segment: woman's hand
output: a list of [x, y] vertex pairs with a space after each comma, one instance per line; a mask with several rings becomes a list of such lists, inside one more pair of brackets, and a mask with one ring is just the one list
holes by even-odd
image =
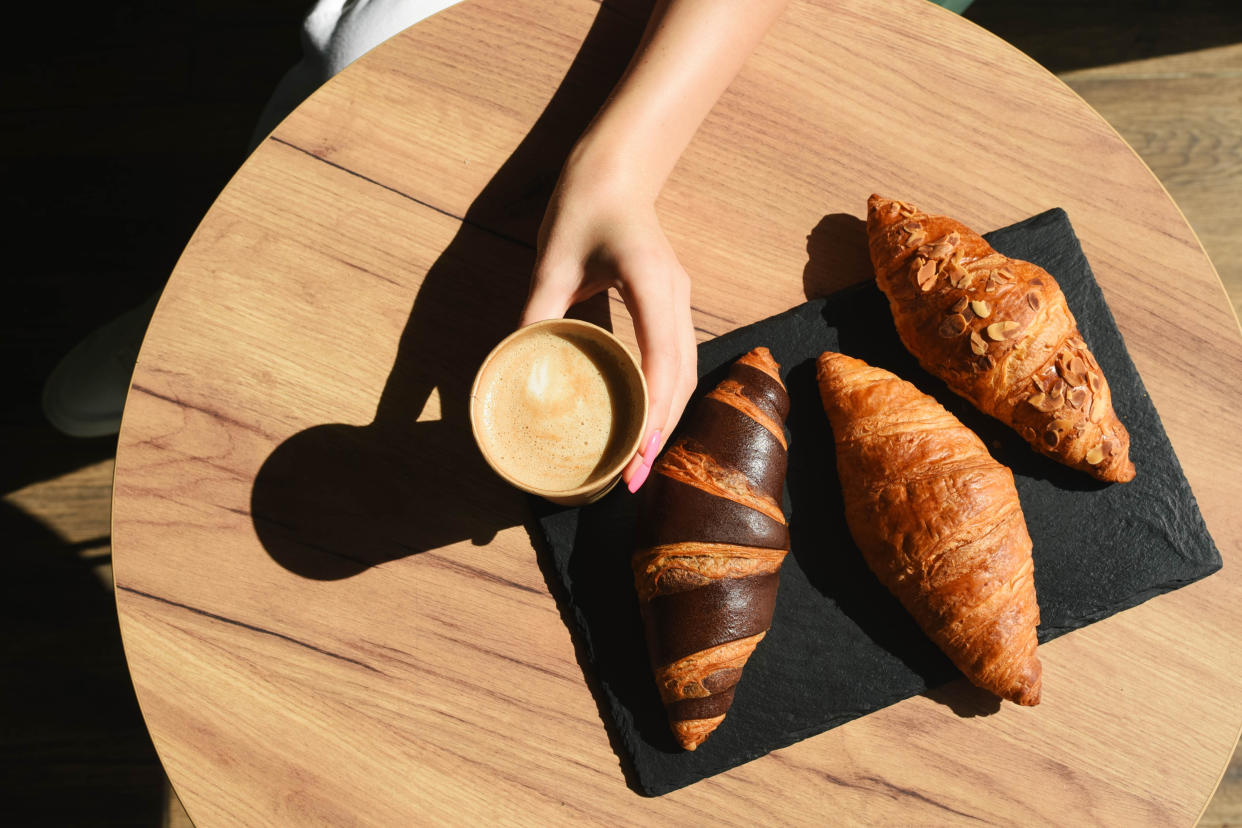
[[632, 492], [642, 485], [665, 439], [679, 419], [697, 382], [697, 351], [690, 311], [690, 280], [675, 255], [657, 221], [651, 194], [628, 185], [632, 179], [608, 165], [591, 162], [586, 151], [577, 151], [565, 167], [541, 226], [536, 264], [521, 325], [563, 316], [569, 307], [613, 286], [617, 289], [632, 314], [649, 396], [648, 427], [638, 452], [622, 474]]
[[650, 399], [648, 431], [641, 449], [622, 474], [633, 492], [644, 482], [662, 444], [679, 419], [697, 380], [695, 339], [690, 314], [690, 285], [655, 217], [654, 200], [694, 132], [788, 0], [657, 0], [640, 44], [612, 94], [579, 141], [566, 164], [541, 226], [536, 265], [522, 324], [562, 316], [569, 306], [610, 287], [617, 287], [633, 317]]

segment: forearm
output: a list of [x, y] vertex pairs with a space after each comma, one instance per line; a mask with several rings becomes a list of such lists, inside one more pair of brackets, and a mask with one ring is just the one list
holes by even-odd
[[661, 0], [654, 10], [642, 40], [621, 80], [575, 148], [575, 161], [588, 166], [606, 168], [642, 197], [654, 199], [696, 130], [789, 0]]

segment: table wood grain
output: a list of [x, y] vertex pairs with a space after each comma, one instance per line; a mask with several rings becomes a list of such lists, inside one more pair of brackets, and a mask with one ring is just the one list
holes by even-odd
[[[662, 223], [694, 282], [694, 324], [704, 340], [868, 276], [855, 232], [872, 190], [907, 198], [988, 231], [1057, 205], [1068, 211], [1226, 561], [1221, 573], [1043, 646], [1046, 697], [1039, 707], [964, 718], [941, 695], [911, 699], [665, 797], [647, 799], [630, 790], [573, 640], [532, 545], [525, 502], [491, 475], [471, 444], [465, 406], [473, 368], [518, 318], [541, 210], [565, 152], [615, 80], [644, 23], [634, 7], [581, 0], [473, 0], [423, 22], [368, 54], [316, 93], [256, 149], [207, 214], [171, 276], [140, 354], [119, 440], [114, 489], [113, 554], [122, 636], [142, 711], [176, 790], [197, 824], [503, 822], [943, 822], [1191, 824], [1228, 761], [1242, 721], [1242, 576], [1238, 575], [1242, 336], [1213, 267], [1162, 186], [1100, 116], [1030, 59], [961, 18], [915, 0], [795, 0], [742, 71], [682, 158], [658, 203]], [[616, 298], [602, 306], [620, 337], [633, 346], [633, 324]]]

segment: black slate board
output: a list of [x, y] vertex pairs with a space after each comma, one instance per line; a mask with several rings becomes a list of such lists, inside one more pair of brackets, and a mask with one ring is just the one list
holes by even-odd
[[[696, 752], [684, 752], [674, 744], [650, 673], [629, 562], [638, 498], [619, 488], [599, 502], [583, 509], [557, 509], [539, 500], [537, 511], [578, 637], [613, 721], [614, 743], [629, 767], [632, 787], [649, 796], [667, 793], [961, 676], [868, 571], [845, 525], [831, 432], [817, 393], [814, 360], [823, 350], [838, 350], [894, 372], [934, 396], [985, 440], [996, 458], [1013, 470], [1034, 547], [1036, 588], [1042, 616], [1041, 643], [1214, 573], [1222, 563], [1172, 448], [1063, 210], [1055, 209], [985, 236], [998, 251], [1039, 264], [1058, 279], [1085, 339], [1108, 377], [1116, 410], [1130, 431], [1138, 476], [1129, 484], [1107, 486], [1034, 453], [1012, 431], [977, 411], [920, 368], [899, 342], [884, 297], [872, 283], [851, 288], [732, 332], [699, 346], [700, 394], [713, 388], [733, 360], [757, 345], [768, 346], [779, 363], [791, 396], [789, 469], [784, 501], [793, 547], [784, 564], [772, 628], [748, 663], [727, 719]], [[1045, 686], [1046, 698], [1057, 695], [1056, 686]]]

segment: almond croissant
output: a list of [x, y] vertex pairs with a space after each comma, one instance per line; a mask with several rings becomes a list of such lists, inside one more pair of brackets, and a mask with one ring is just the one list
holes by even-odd
[[894, 375], [847, 356], [826, 351], [818, 360], [817, 373], [822, 400], [833, 429], [847, 524], [869, 567], [929, 636], [973, 684], [1022, 705], [1035, 705], [1040, 701], [1041, 667], [1036, 651], [1039, 614], [1033, 577], [1032, 547], [1011, 472], [991, 457], [980, 439], [935, 400]]
[[951, 218], [924, 213], [912, 205], [874, 195], [869, 199], [867, 226], [871, 258], [879, 287], [887, 296], [901, 341], [922, 365], [983, 411], [1012, 427], [1035, 449], [1056, 460], [1107, 481], [1126, 482], [1135, 476], [1135, 468], [1129, 457], [1129, 434], [1113, 410], [1108, 381], [1082, 338], [1061, 289], [1051, 275], [1034, 264], [1004, 256], [991, 248], [978, 234]]
[[695, 407], [680, 436], [656, 462], [649, 480], [643, 529], [632, 562], [652, 667], [675, 737], [685, 750], [694, 750], [725, 719], [744, 665], [771, 625], [781, 564], [789, 548], [789, 537], [781, 502], [788, 451], [783, 425], [790, 403], [775, 362], [766, 348], [757, 348], [739, 359], [722, 382]]

